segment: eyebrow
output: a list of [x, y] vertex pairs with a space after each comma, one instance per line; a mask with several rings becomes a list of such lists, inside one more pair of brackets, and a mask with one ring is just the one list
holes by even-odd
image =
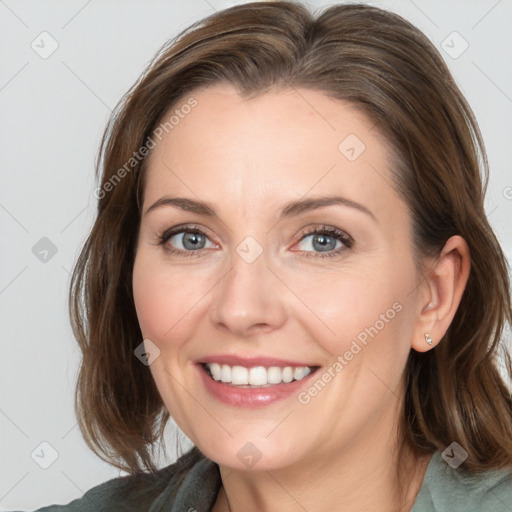
[[[287, 203], [280, 212], [279, 220], [295, 216], [305, 212], [328, 206], [337, 205], [341, 205], [355, 209], [366, 214], [376, 221], [375, 215], [365, 206], [353, 201], [340, 196], [324, 196], [320, 197], [298, 200]], [[164, 196], [151, 205], [144, 214], [145, 215], [158, 208], [166, 206], [173, 206], [181, 209], [185, 211], [191, 212], [209, 217], [217, 217], [214, 207], [211, 203], [180, 197], [172, 197]]]

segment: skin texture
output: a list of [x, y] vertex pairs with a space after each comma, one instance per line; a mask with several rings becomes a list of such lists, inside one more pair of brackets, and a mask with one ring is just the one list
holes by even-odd
[[[430, 273], [421, 276], [413, 256], [410, 213], [392, 186], [389, 151], [373, 124], [351, 105], [306, 89], [286, 89], [243, 100], [230, 84], [216, 84], [193, 95], [199, 104], [157, 144], [150, 155], [133, 277], [135, 303], [143, 336], [158, 347], [161, 355], [149, 366], [165, 405], [179, 426], [206, 456], [220, 464], [223, 486], [214, 510], [236, 510], [276, 511], [365, 510], [396, 511], [396, 434], [404, 388], [404, 370], [409, 350], [430, 351], [443, 336], [457, 308], [469, 271], [468, 250], [463, 238], [451, 237], [438, 260], [423, 260]], [[298, 360], [308, 366], [318, 364], [320, 375], [351, 347], [358, 335], [381, 319], [383, 314], [389, 320], [309, 403], [301, 404], [296, 395], [263, 408], [239, 408], [218, 402], [205, 390], [195, 360], [209, 355], [232, 354], [245, 357], [264, 356]], [[368, 208], [371, 215], [349, 206], [330, 205], [279, 221], [280, 209], [289, 201], [336, 194]], [[181, 224], [193, 224], [207, 235], [205, 247], [191, 257], [167, 253], [165, 246], [186, 252], [181, 233], [159, 246], [159, 234]], [[308, 231], [325, 226], [338, 228], [355, 240], [351, 249], [337, 242], [343, 251], [332, 257], [324, 257]], [[145, 212], [162, 196], [183, 197], [212, 203], [218, 217], [209, 217], [167, 205]], [[420, 486], [429, 457], [415, 462], [406, 494], [410, 509]], [[260, 256], [249, 264], [235, 250], [248, 235], [255, 239], [263, 251]], [[351, 162], [338, 146], [351, 133], [366, 145], [360, 156]], [[250, 470], [236, 453], [249, 442], [256, 446], [262, 457]], [[394, 306], [399, 310], [391, 320], [385, 313]], [[430, 346], [424, 340], [427, 331], [435, 342]]]

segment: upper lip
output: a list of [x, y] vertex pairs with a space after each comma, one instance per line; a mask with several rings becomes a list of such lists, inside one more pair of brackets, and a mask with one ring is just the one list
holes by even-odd
[[256, 357], [250, 357], [246, 358], [238, 356], [226, 354], [227, 355], [216, 355], [206, 356], [197, 360], [195, 364], [207, 364], [212, 363], [225, 364], [231, 366], [240, 366], [250, 368], [258, 366], [269, 367], [275, 366], [278, 367], [310, 367], [319, 366], [292, 360], [287, 360], [279, 358], [258, 356]]

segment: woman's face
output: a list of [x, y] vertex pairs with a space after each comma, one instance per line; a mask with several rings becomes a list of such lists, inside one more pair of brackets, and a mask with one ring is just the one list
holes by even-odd
[[193, 95], [198, 104], [186, 109], [151, 152], [145, 187], [141, 225], [133, 276], [134, 297], [141, 329], [149, 351], [160, 350], [150, 369], [167, 409], [181, 428], [206, 456], [227, 467], [273, 469], [360, 448], [371, 450], [374, 444], [387, 444], [401, 410], [403, 373], [420, 309], [418, 275], [413, 259], [410, 214], [392, 185], [390, 156], [375, 126], [352, 106], [311, 90], [289, 89], [243, 100], [230, 85], [217, 84]]

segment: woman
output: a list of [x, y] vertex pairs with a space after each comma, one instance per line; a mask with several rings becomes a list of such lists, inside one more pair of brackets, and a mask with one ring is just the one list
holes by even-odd
[[[484, 213], [483, 198], [487, 168], [484, 149], [474, 116], [434, 46], [418, 30], [395, 14], [364, 5], [333, 6], [314, 18], [301, 4], [282, 2], [261, 2], [228, 8], [193, 26], [163, 49], [117, 109], [102, 139], [97, 218], [74, 272], [71, 293], [73, 327], [84, 356], [75, 397], [80, 425], [88, 444], [99, 456], [132, 475], [101, 484], [67, 506], [40, 510], [263, 511], [283, 510], [406, 511], [510, 510], [512, 502], [512, 407], [510, 391], [497, 368], [497, 358], [505, 357], [508, 378], [512, 368], [500, 345], [502, 330], [512, 317], [506, 261]], [[170, 415], [196, 446], [172, 465], [158, 471], [153, 462], [154, 451]]]

